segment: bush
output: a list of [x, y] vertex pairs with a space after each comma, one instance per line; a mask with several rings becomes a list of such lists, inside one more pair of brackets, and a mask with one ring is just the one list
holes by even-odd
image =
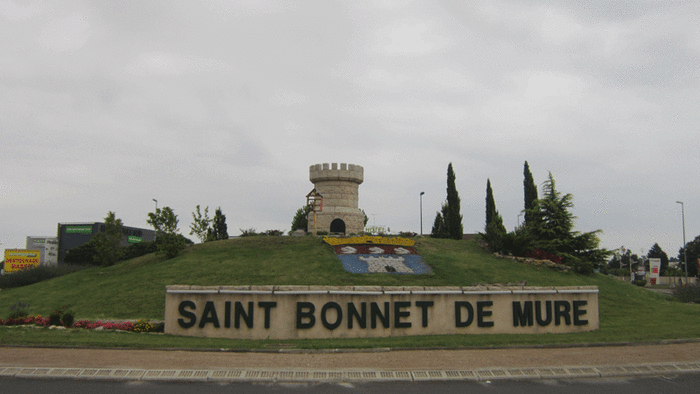
[[262, 235], [257, 233], [255, 228], [251, 228], [249, 229], [244, 230], [242, 229], [238, 229], [242, 232], [241, 233], [240, 237], [245, 237]]
[[158, 252], [158, 247], [156, 242], [141, 242], [133, 244], [125, 248], [122, 256], [123, 260], [127, 260], [138, 257], [148, 254]]
[[13, 273], [0, 276], [0, 289], [6, 289], [20, 287], [47, 280], [72, 273], [86, 268], [87, 267], [75, 265], [67, 264], [66, 265], [50, 266], [39, 266], [34, 268], [28, 269]]
[[638, 286], [642, 287], [646, 286], [647, 281], [644, 279], [635, 279], [632, 283]]
[[28, 310], [30, 306], [29, 304], [22, 303], [20, 300], [18, 303], [10, 307], [10, 312], [9, 319], [14, 319], [25, 318], [29, 316], [29, 314]]
[[673, 296], [677, 299], [682, 302], [689, 303], [700, 303], [700, 287], [697, 283], [693, 285], [687, 285], [679, 286], [674, 289]]

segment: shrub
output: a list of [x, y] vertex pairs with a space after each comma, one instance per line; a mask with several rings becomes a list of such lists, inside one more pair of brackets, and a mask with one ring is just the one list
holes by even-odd
[[280, 236], [284, 234], [281, 230], [267, 230], [265, 233], [266, 236]]
[[56, 308], [50, 313], [49, 318], [49, 325], [53, 326], [57, 326], [62, 325], [70, 329], [73, 325], [75, 313], [69, 309], [69, 306], [63, 305]]
[[540, 260], [548, 260], [561, 265], [562, 259], [558, 256], [553, 254], [546, 251], [540, 250], [534, 250], [532, 251], [528, 251], [525, 253], [525, 257], [532, 258]]
[[646, 286], [647, 281], [644, 279], [635, 279], [632, 283], [638, 286], [642, 287]]
[[682, 302], [689, 303], [700, 303], [700, 285], [696, 284], [692, 285], [687, 285], [679, 286], [674, 289], [673, 296], [677, 299]]

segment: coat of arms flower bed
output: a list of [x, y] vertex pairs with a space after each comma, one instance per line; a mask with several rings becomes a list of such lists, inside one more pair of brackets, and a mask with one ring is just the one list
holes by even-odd
[[407, 238], [375, 236], [366, 235], [361, 237], [338, 238], [334, 237], [325, 237], [324, 241], [333, 247], [336, 255], [341, 262], [345, 270], [352, 273], [382, 273], [405, 274], [432, 274], [430, 267], [422, 261], [421, 257], [414, 248], [415, 241]]

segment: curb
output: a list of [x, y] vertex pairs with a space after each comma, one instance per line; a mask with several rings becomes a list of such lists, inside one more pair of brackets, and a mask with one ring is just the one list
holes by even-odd
[[356, 369], [338, 370], [272, 369], [190, 370], [156, 370], [113, 368], [84, 368], [0, 367], [0, 377], [35, 379], [41, 378], [114, 381], [187, 382], [307, 382], [313, 383], [354, 382], [389, 382], [393, 381], [416, 382], [439, 381], [480, 381], [503, 380], [548, 379], [565, 379], [650, 376], [687, 373], [700, 373], [700, 359], [696, 362], [648, 364], [613, 366], [573, 366], [533, 368], [493, 368], [470, 370], [413, 370], [391, 371]]

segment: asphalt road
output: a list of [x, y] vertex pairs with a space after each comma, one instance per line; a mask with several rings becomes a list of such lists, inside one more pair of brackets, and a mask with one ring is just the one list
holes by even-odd
[[245, 393], [261, 394], [274, 393], [312, 393], [335, 394], [366, 393], [397, 394], [430, 393], [450, 394], [454, 393], [493, 394], [548, 394], [552, 393], [585, 394], [591, 393], [602, 394], [652, 394], [663, 393], [668, 394], [697, 392], [700, 385], [700, 374], [682, 374], [637, 378], [605, 378], [562, 380], [543, 379], [531, 380], [506, 380], [477, 382], [469, 381], [427, 382], [410, 382], [326, 383], [214, 383], [210, 382], [196, 383], [153, 382], [133, 381], [98, 381], [38, 379], [0, 378], [0, 393], [34, 393], [51, 394], [55, 393], [108, 394], [115, 393], [146, 394]]

